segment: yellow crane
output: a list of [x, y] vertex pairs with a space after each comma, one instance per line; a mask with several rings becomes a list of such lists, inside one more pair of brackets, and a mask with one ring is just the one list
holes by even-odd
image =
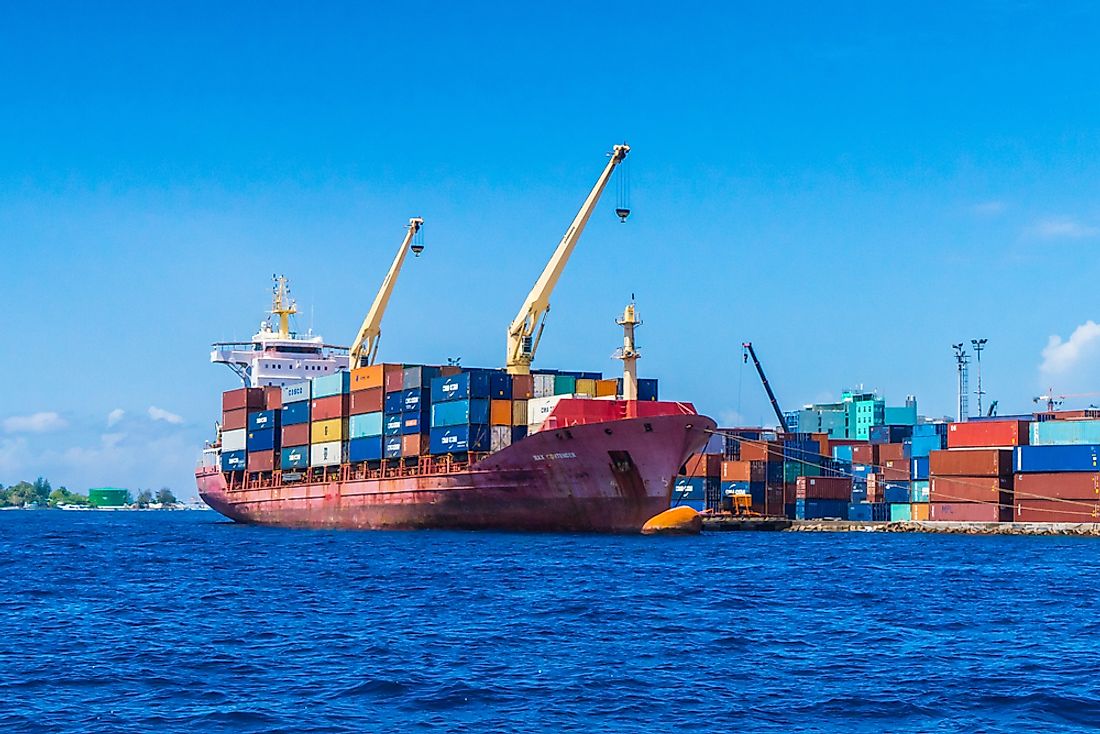
[[418, 256], [424, 249], [422, 244], [413, 241], [425, 221], [418, 216], [409, 219], [406, 234], [385, 278], [361, 326], [357, 336], [350, 349], [350, 367], [354, 368], [373, 364], [377, 353], [381, 329], [381, 322], [390, 297], [393, 291], [401, 268], [407, 253], [411, 250]]
[[[616, 168], [625, 158], [630, 149], [626, 144], [615, 145], [609, 156], [609, 161], [536, 282], [507, 330], [506, 370], [511, 374], [528, 374], [545, 325], [545, 318], [549, 308], [549, 298], [594, 208]], [[629, 211], [622, 203], [616, 212], [624, 222]]]

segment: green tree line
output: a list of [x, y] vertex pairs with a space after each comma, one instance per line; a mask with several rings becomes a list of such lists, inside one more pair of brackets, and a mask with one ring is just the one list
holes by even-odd
[[[28, 506], [53, 507], [60, 505], [73, 505], [84, 506], [89, 505], [88, 495], [72, 492], [63, 486], [53, 489], [48, 479], [39, 476], [34, 482], [23, 481], [6, 487], [0, 483], [0, 507], [24, 507]], [[136, 498], [128, 491], [125, 500], [125, 504], [144, 508], [156, 503], [164, 506], [176, 504], [177, 500], [172, 491], [165, 487], [155, 492], [148, 489], [140, 489]]]

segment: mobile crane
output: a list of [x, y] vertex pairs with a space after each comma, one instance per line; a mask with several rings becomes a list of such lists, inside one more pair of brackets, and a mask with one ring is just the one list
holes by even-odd
[[756, 355], [751, 342], [743, 342], [743, 359], [745, 363], [751, 358], [777, 418], [780, 427], [784, 433], [789, 433], [789, 429], [787, 421], [779, 405], [772, 389], [767, 379], [760, 363]]

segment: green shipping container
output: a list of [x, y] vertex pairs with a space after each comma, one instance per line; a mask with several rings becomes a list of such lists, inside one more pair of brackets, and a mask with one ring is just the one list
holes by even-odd
[[126, 505], [131, 499], [129, 491], [125, 489], [113, 488], [96, 488], [88, 490], [89, 503], [94, 507], [120, 507]]
[[890, 519], [891, 522], [903, 522], [911, 520], [911, 505], [908, 503], [894, 503], [889, 505]]
[[821, 472], [821, 468], [813, 464], [799, 461], [786, 461], [783, 463], [784, 473], [784, 482], [790, 484], [796, 482], [799, 476], [820, 476]]
[[573, 395], [576, 391], [576, 377], [571, 375], [554, 375], [554, 395]]

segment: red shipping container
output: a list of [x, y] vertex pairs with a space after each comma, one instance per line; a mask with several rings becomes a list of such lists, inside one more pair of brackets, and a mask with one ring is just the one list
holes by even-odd
[[235, 430], [247, 428], [247, 422], [248, 410], [243, 408], [223, 412], [222, 419], [222, 430]]
[[462, 368], [458, 366], [449, 365], [445, 366], [440, 366], [440, 376], [453, 376], [462, 373]]
[[796, 499], [826, 499], [851, 500], [852, 482], [851, 478], [831, 477], [799, 477], [796, 484]]
[[905, 445], [902, 443], [893, 443], [889, 444], [882, 444], [878, 445], [878, 463], [884, 464], [889, 460], [895, 460], [902, 461], [906, 460], [905, 451]]
[[721, 481], [730, 482], [763, 482], [766, 478], [766, 462], [760, 461], [721, 461]]
[[857, 464], [877, 466], [879, 462], [878, 445], [862, 444], [864, 445], [854, 445], [852, 451], [853, 463]]
[[1100, 473], [1069, 472], [1059, 473], [1017, 474], [1013, 477], [1017, 501], [1048, 500], [1066, 499], [1100, 501]]
[[349, 408], [349, 415], [358, 415], [383, 411], [384, 397], [383, 388], [375, 387], [350, 393]]
[[947, 448], [979, 448], [1012, 447], [1028, 444], [1029, 422], [1016, 420], [994, 421], [983, 420], [949, 424], [947, 434]]
[[783, 488], [783, 499], [784, 505], [789, 504], [795, 504], [797, 497], [797, 482], [792, 482], [790, 483], [784, 483]]
[[907, 459], [882, 459], [882, 469], [881, 474], [883, 479], [888, 482], [893, 481], [909, 481], [910, 477], [910, 473], [911, 461]]
[[514, 375], [512, 378], [512, 397], [514, 400], [534, 398], [533, 391], [533, 375], [527, 375]]
[[281, 430], [281, 445], [285, 447], [298, 446], [303, 446], [310, 443], [310, 433], [311, 429], [309, 423], [304, 423], [295, 425], [283, 426]]
[[993, 503], [976, 502], [978, 503], [931, 503], [929, 510], [929, 520], [934, 521], [981, 522], [1011, 522], [1013, 517], [1013, 510], [1011, 506], [1001, 507]]
[[941, 477], [937, 476], [930, 479], [930, 501], [943, 503], [964, 502], [981, 502], [1011, 504], [1013, 485], [1011, 477]]
[[402, 457], [414, 457], [426, 452], [428, 444], [427, 440], [423, 440], [422, 434], [412, 434], [402, 436]]
[[349, 416], [350, 394], [342, 394], [322, 398], [314, 399], [311, 404], [310, 421], [315, 422]]
[[1016, 501], [1013, 510], [1013, 519], [1017, 522], [1100, 523], [1100, 502], [1073, 501], [1069, 502], [1054, 500], [1031, 500], [1021, 499]]
[[748, 461], [762, 461], [783, 462], [783, 449], [782, 444], [771, 442], [766, 442], [743, 439], [740, 442], [740, 452], [741, 460]]
[[264, 400], [264, 410], [279, 410], [282, 406], [282, 388], [277, 386], [269, 386], [263, 388]]
[[245, 409], [264, 410], [264, 397], [262, 388], [241, 388], [236, 390], [227, 391], [223, 393], [222, 406], [223, 412]]
[[1009, 449], [969, 449], [965, 450], [935, 450], [930, 453], [929, 462], [929, 474], [939, 476], [1007, 476], [1013, 474], [1013, 452]]
[[388, 364], [383, 366], [383, 384], [385, 392], [389, 393], [394, 392], [399, 392], [403, 390], [404, 369], [404, 365], [390, 365]]
[[685, 464], [685, 470], [684, 475], [690, 477], [708, 477], [719, 478], [721, 475], [722, 456], [717, 454], [696, 454], [691, 456]]
[[273, 471], [276, 463], [275, 461], [276, 453], [271, 451], [265, 451], [261, 452], [249, 452], [247, 455], [247, 471], [252, 472]]

